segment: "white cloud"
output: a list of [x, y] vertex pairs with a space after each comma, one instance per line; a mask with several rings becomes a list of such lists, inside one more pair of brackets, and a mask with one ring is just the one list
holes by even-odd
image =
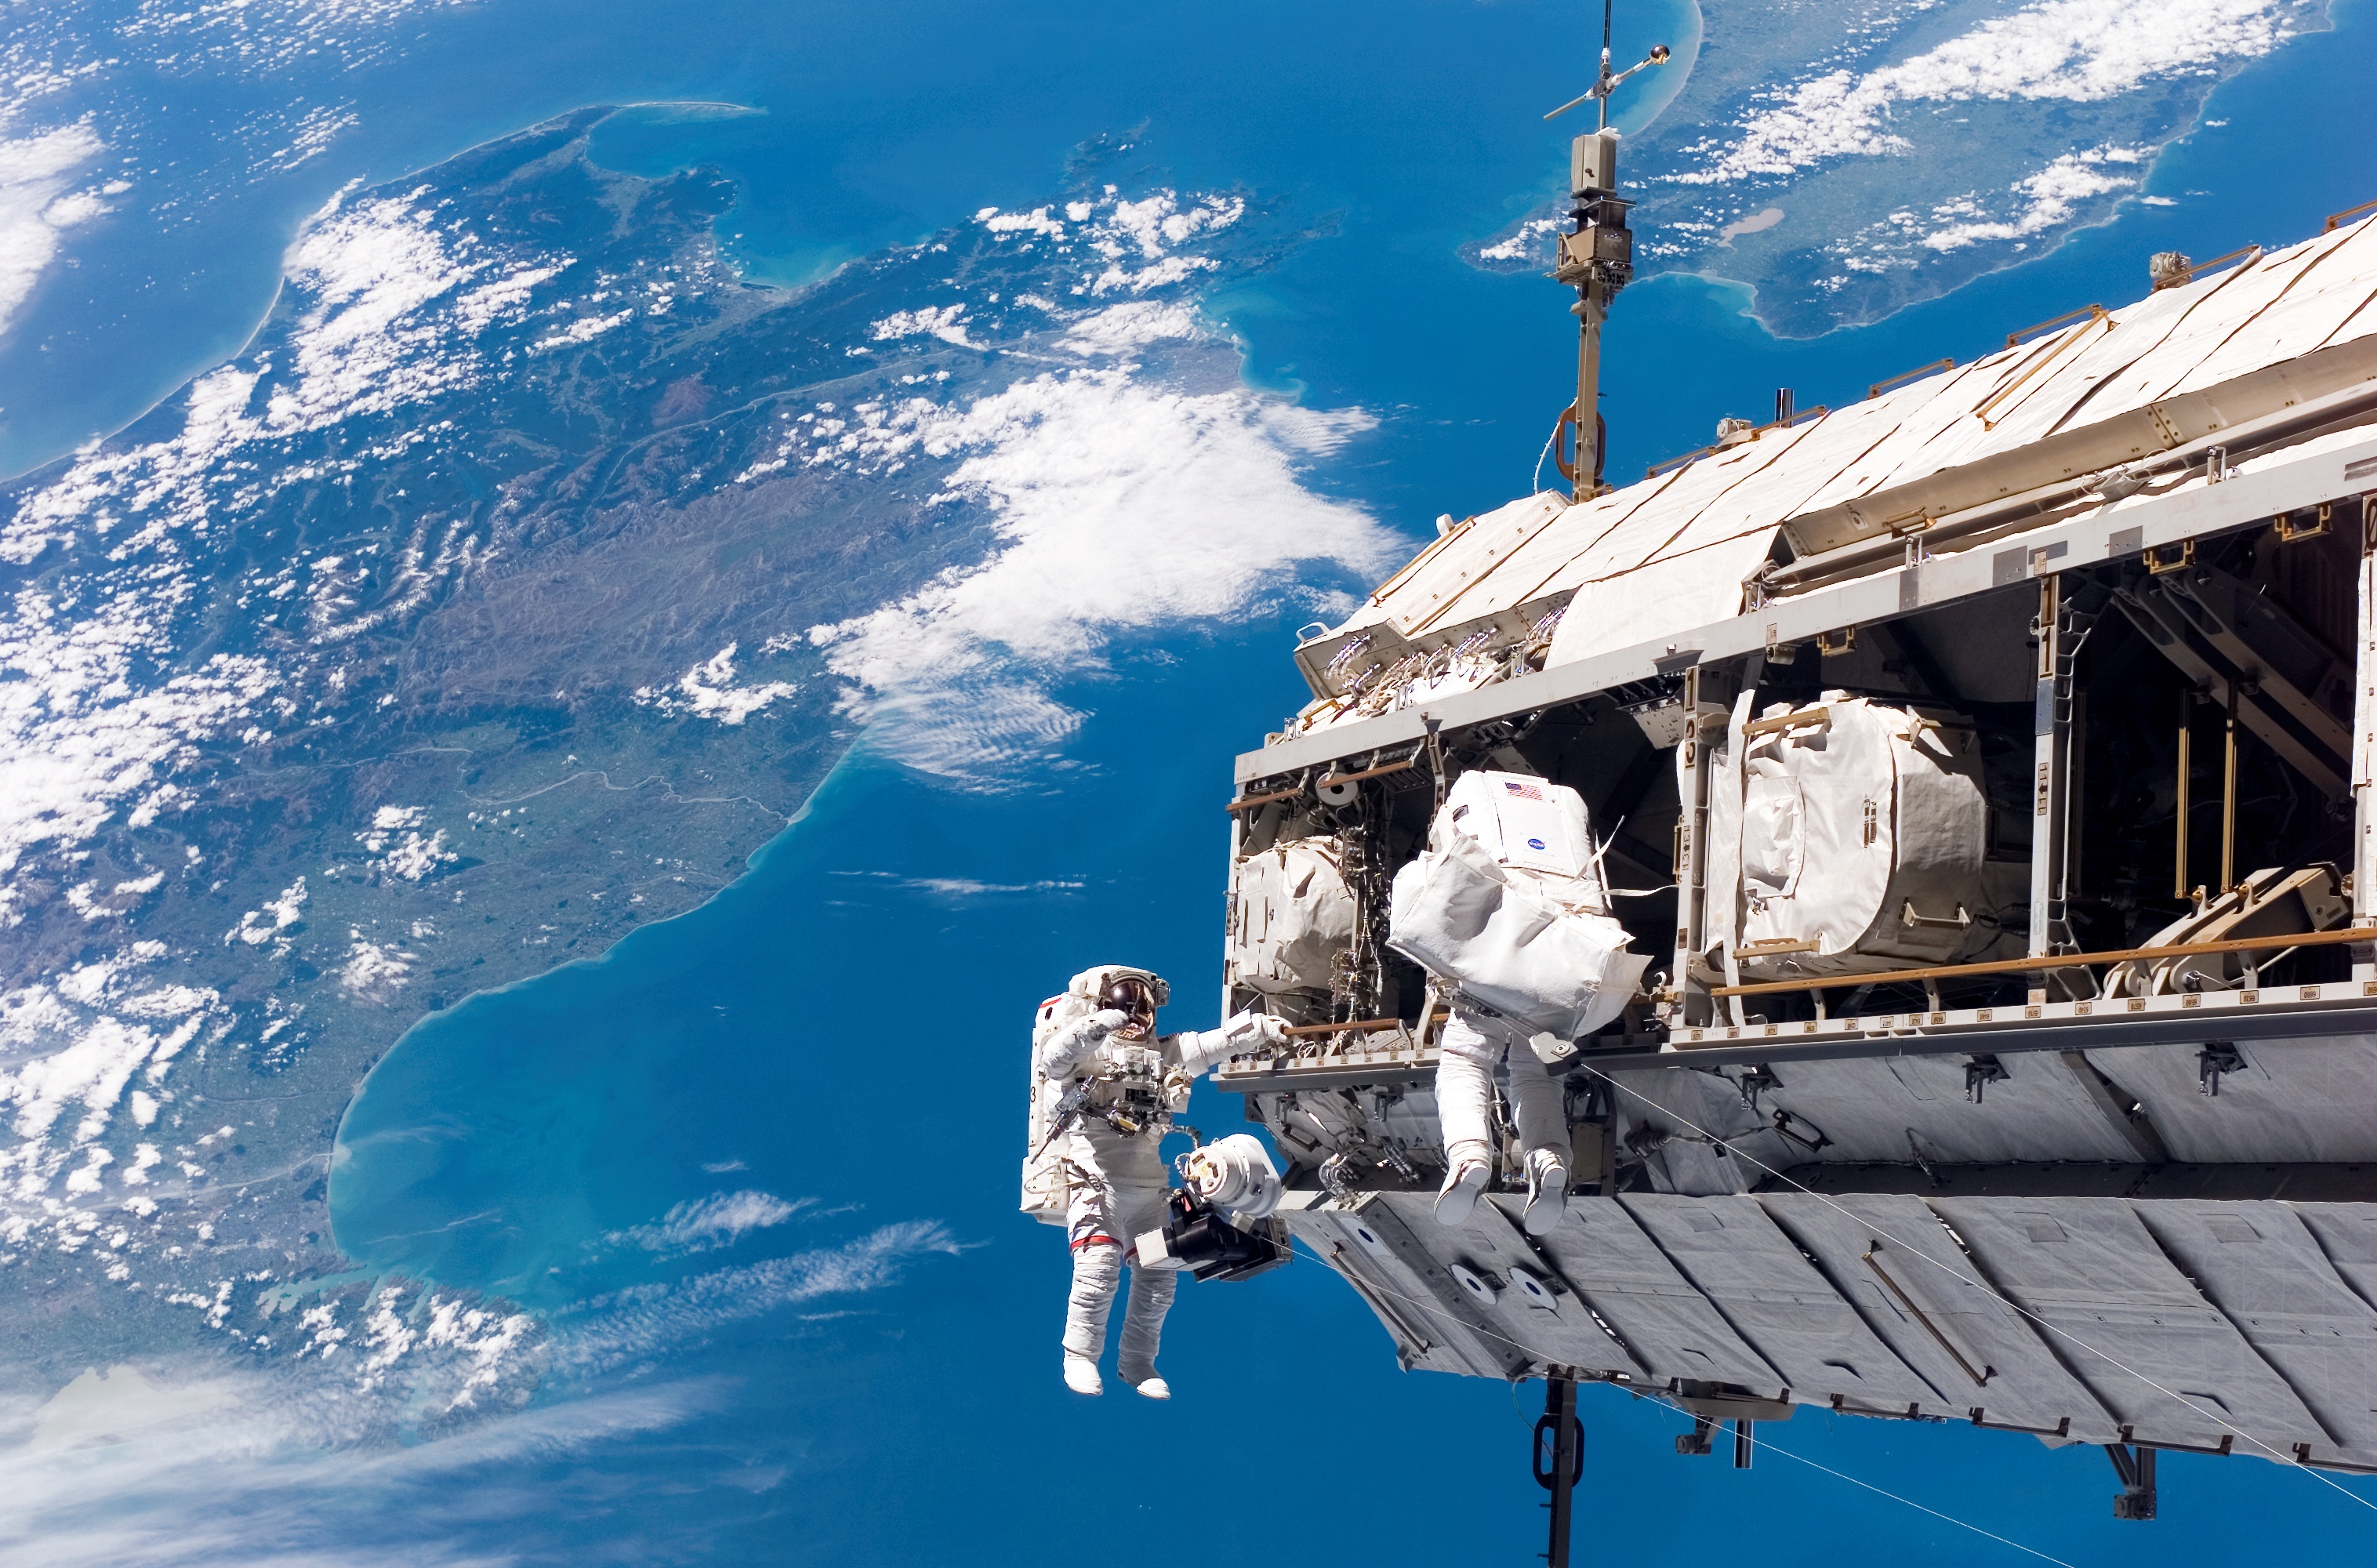
[[887, 1225], [849, 1243], [589, 1301], [548, 1324], [405, 1284], [322, 1288], [228, 1278], [168, 1297], [224, 1339], [243, 1342], [236, 1363], [201, 1358], [83, 1373], [48, 1400], [0, 1400], [0, 1426], [15, 1438], [0, 1450], [0, 1558], [15, 1568], [79, 1568], [92, 1562], [161, 1568], [485, 1568], [485, 1507], [562, 1466], [615, 1459], [638, 1437], [678, 1425], [729, 1397], [724, 1381], [681, 1381], [585, 1395], [566, 1377], [530, 1399], [547, 1369], [592, 1373], [638, 1361], [725, 1325], [803, 1302], [892, 1287], [914, 1263], [962, 1250], [938, 1223]]
[[[22, 1143], [0, 1156], [0, 1173], [13, 1172], [16, 1195], [36, 1198], [62, 1170], [68, 1152], [88, 1150], [106, 1131], [136, 1073], [147, 1067], [149, 1083], [161, 1081], [167, 1065], [194, 1036], [216, 1005], [214, 992], [203, 992], [199, 1003], [170, 1027], [132, 1022], [106, 1013], [78, 1022], [73, 1014], [44, 1010], [41, 998], [21, 993], [11, 997], [10, 1044], [64, 1037], [64, 1047], [0, 1072], [0, 1107], [13, 1107], [9, 1127]], [[50, 1135], [78, 1107], [80, 1113], [66, 1125], [66, 1143], [60, 1147]]]
[[[67, 846], [87, 838], [129, 800], [150, 796], [161, 809], [173, 797], [160, 794], [170, 770], [197, 757], [195, 743], [218, 734], [277, 682], [268, 664], [252, 656], [216, 655], [193, 669], [160, 679], [143, 678], [143, 668], [172, 658], [167, 628], [179, 592], [170, 585], [162, 589], [128, 588], [78, 618], [63, 614], [48, 596], [30, 588], [18, 593], [0, 628], [0, 879], [6, 879], [28, 851], [45, 843]], [[11, 920], [14, 884], [0, 881], [0, 925]]]
[[259, 909], [244, 913], [238, 926], [225, 935], [226, 943], [235, 939], [251, 946], [261, 946], [303, 919], [302, 911], [309, 897], [305, 877], [300, 876], [274, 900], [267, 903]]
[[660, 1221], [611, 1234], [607, 1239], [632, 1244], [653, 1252], [675, 1254], [696, 1252], [731, 1245], [752, 1230], [779, 1226], [816, 1202], [812, 1198], [788, 1202], [766, 1191], [747, 1190], [730, 1193], [723, 1192], [673, 1206]]
[[999, 894], [1079, 892], [1086, 885], [1080, 880], [1046, 879], [1025, 883], [992, 883], [972, 879], [951, 878], [904, 879], [901, 885], [941, 896], [963, 898]]
[[879, 342], [911, 336], [928, 335], [958, 346], [973, 347], [964, 321], [966, 307], [962, 304], [899, 311], [870, 324], [871, 338]]
[[794, 682], [770, 682], [749, 686], [736, 685], [735, 657], [739, 644], [730, 642], [711, 659], [694, 666], [670, 690], [648, 687], [636, 689], [633, 700], [640, 705], [651, 706], [672, 715], [687, 712], [730, 726], [741, 726], [750, 715], [797, 691]]
[[1537, 218], [1524, 221], [1504, 240], [1480, 247], [1479, 258], [1489, 261], [1520, 261], [1546, 257], [1547, 253], [1544, 243], [1546, 239], [1567, 229], [1568, 223], [1559, 219]]
[[1296, 569], [1319, 562], [1374, 575], [1400, 550], [1393, 537], [1358, 507], [1316, 496], [1298, 482], [1299, 461], [1330, 450], [1375, 422], [1358, 410], [1318, 413], [1238, 390], [1193, 396], [1154, 389], [1116, 371], [1044, 375], [957, 410], [915, 401], [871, 429], [877, 445], [969, 454], [950, 477], [942, 498], [981, 503], [996, 517], [999, 544], [986, 562], [951, 570], [902, 600], [810, 634], [828, 652], [829, 666], [854, 685], [847, 710], [878, 727], [874, 742], [904, 763], [948, 777], [971, 778], [1063, 739], [1080, 718], [1046, 694], [1049, 682], [1100, 670], [1116, 635], [1247, 615], [1268, 594], [1292, 590]]
[[102, 140], [87, 123], [76, 123], [0, 143], [0, 333], [5, 331], [58, 252], [60, 230], [107, 210], [97, 193], [66, 193], [72, 174], [105, 150]]
[[413, 431], [392, 449], [365, 450], [339, 466], [299, 465], [260, 485], [235, 454], [478, 384], [487, 371], [475, 340], [491, 326], [524, 317], [530, 290], [570, 265], [567, 256], [523, 267], [465, 293], [464, 287], [495, 264], [475, 237], [400, 195], [352, 202], [336, 197], [313, 216], [284, 260], [287, 287], [307, 306], [279, 352], [279, 375], [268, 382], [269, 365], [251, 357], [218, 367], [190, 384], [183, 428], [169, 437], [137, 447], [83, 449], [63, 475], [29, 497], [0, 532], [0, 560], [30, 563], [50, 544], [84, 526], [102, 534], [131, 520], [142, 526], [115, 554], [160, 545], [176, 529], [202, 532], [265, 504], [284, 483], [327, 479], [426, 436]]
[[556, 1358], [562, 1362], [592, 1372], [614, 1368], [730, 1323], [824, 1296], [868, 1291], [896, 1284], [907, 1264], [931, 1254], [955, 1254], [962, 1249], [939, 1222], [914, 1221], [886, 1226], [845, 1246], [806, 1251], [743, 1267], [713, 1272], [674, 1284], [638, 1287], [591, 1301], [580, 1312], [580, 1323], [566, 1327], [556, 1340]]
[[1835, 157], [1905, 153], [1912, 144], [1890, 127], [1896, 104], [1992, 99], [2091, 102], [2117, 97], [2156, 78], [2205, 72], [2221, 61], [2265, 55], [2292, 34], [2287, 6], [2275, 0], [2172, 0], [2142, 6], [2132, 0], [2047, 0], [1983, 24], [1907, 61], [1862, 73], [1842, 68], [1779, 90], [1774, 103], [1740, 121], [1734, 138], [1714, 138], [1689, 150], [1707, 156], [1701, 168], [1672, 177], [1686, 184], [1720, 184], [1760, 175], [1784, 175]]
[[582, 317], [560, 332], [541, 339], [531, 345], [531, 353], [543, 353], [564, 347], [579, 345], [614, 329], [632, 318], [634, 311], [630, 308], [607, 315]]
[[[1062, 238], [1066, 232], [1063, 223], [1050, 217], [1050, 207], [1043, 206], [1029, 212], [1020, 213], [1003, 213], [996, 207], [982, 209], [974, 218], [995, 233], [1031, 232], [1053, 238]], [[1077, 222], [1088, 219], [1091, 209], [1081, 204], [1079, 210], [1070, 214]]]
[[447, 832], [441, 828], [425, 836], [419, 832], [426, 813], [423, 807], [381, 806], [376, 811], [373, 822], [367, 832], [353, 835], [373, 858], [366, 864], [384, 877], [412, 882], [420, 881], [442, 865], [459, 860], [458, 853], [448, 848]]
[[340, 974], [340, 983], [351, 995], [361, 1000], [386, 1003], [408, 981], [418, 954], [400, 950], [394, 943], [376, 943], [352, 933], [347, 960]]
[[[2011, 221], [1987, 221], [1954, 222], [1926, 235], [1920, 243], [1929, 249], [1946, 252], [1986, 241], [2016, 240], [2060, 226], [2073, 218], [2076, 203], [2091, 197], [2135, 187], [2141, 176], [2133, 170], [2145, 157], [2141, 149], [2106, 148], [2060, 156], [2042, 170], [2017, 183], [2013, 188], [2016, 215]], [[2115, 173], [2114, 167], [2129, 165], [2132, 173]]]
[[1134, 301], [1110, 306], [1083, 317], [1070, 325], [1059, 346], [1081, 354], [1123, 353], [1159, 341], [1197, 339], [1204, 335], [1195, 316], [1188, 307], [1173, 302]]

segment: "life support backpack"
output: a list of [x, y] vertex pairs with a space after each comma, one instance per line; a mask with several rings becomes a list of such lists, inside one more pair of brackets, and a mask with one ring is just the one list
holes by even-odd
[[1632, 999], [1648, 958], [1627, 951], [1630, 936], [1611, 916], [1583, 802], [1575, 791], [1535, 776], [1480, 770], [1461, 775], [1431, 826], [1428, 850], [1399, 871], [1392, 883], [1390, 945], [1468, 999], [1534, 1029], [1569, 1041], [1603, 1027]]
[[1101, 965], [1076, 975], [1063, 992], [1042, 1002], [1036, 1011], [1027, 1069], [1029, 1101], [1026, 1144], [1021, 1175], [1021, 1211], [1046, 1224], [1064, 1225], [1070, 1200], [1070, 1177], [1062, 1137], [1055, 1136], [1058, 1102], [1064, 1097], [1066, 1084], [1041, 1077], [1033, 1063], [1041, 1046], [1062, 1028], [1100, 1010], [1098, 998], [1117, 979], [1134, 977], [1148, 981], [1159, 1008], [1168, 1001], [1168, 984], [1150, 971], [1128, 965]]

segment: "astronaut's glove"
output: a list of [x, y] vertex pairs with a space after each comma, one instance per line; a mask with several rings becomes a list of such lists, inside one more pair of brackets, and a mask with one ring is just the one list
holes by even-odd
[[1289, 1040], [1284, 1023], [1273, 1015], [1248, 1011], [1236, 1014], [1216, 1030], [1185, 1033], [1177, 1037], [1180, 1063], [1193, 1077], [1231, 1058], [1283, 1048]]
[[1119, 1010], [1106, 1009], [1072, 1022], [1050, 1035], [1034, 1052], [1033, 1067], [1044, 1077], [1061, 1079], [1070, 1075], [1081, 1064], [1097, 1053], [1109, 1035], [1128, 1023], [1129, 1015]]

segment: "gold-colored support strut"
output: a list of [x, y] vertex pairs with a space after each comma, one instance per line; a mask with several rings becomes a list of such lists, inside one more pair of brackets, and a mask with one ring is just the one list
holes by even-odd
[[2226, 892], [2235, 887], [2234, 858], [2239, 755], [2239, 693], [2237, 684], [2231, 680], [2228, 688], [2225, 744], [2220, 891]]
[[1712, 997], [1734, 997], [1876, 985], [1928, 982], [2045, 970], [2062, 970], [2167, 958], [2366, 941], [2377, 936], [2377, 926], [2356, 925], [2325, 930], [2075, 953], [2062, 953], [1917, 969], [1872, 971], [1712, 987]]

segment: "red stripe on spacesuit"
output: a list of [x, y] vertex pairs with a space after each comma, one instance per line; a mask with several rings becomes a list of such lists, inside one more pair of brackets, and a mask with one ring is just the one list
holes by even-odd
[[1119, 1239], [1102, 1234], [1094, 1234], [1073, 1241], [1070, 1245], [1073, 1250], [1078, 1250], [1082, 1247], [1094, 1244], [1124, 1245]]

